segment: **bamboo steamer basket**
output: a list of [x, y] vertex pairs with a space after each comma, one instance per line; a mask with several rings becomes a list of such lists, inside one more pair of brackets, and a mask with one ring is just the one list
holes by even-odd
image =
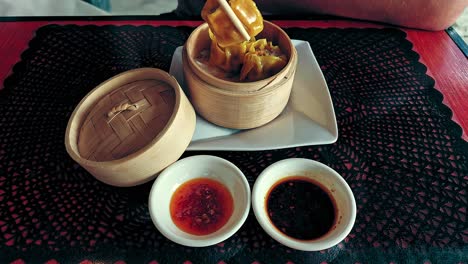
[[102, 83], [86, 95], [75, 109], [70, 118], [66, 129], [65, 140], [66, 149], [70, 156], [96, 178], [101, 181], [110, 185], [123, 187], [139, 185], [156, 177], [158, 173], [178, 159], [183, 153], [191, 141], [195, 128], [195, 111], [175, 79], [166, 72], [151, 68], [141, 68], [122, 73]]
[[256, 39], [265, 38], [279, 46], [288, 58], [288, 62], [282, 70], [269, 78], [252, 82], [233, 82], [216, 77], [205, 70], [196, 59], [203, 50], [209, 50], [211, 43], [208, 32], [209, 26], [205, 23], [198, 27], [192, 32], [183, 48], [183, 68], [185, 80], [190, 92], [191, 101], [197, 112], [207, 120], [220, 126], [238, 129], [248, 129], [262, 126], [277, 117], [283, 110], [287, 104], [291, 91], [297, 64], [297, 53], [289, 37], [282, 29], [270, 22], [264, 20], [264, 30], [258, 35]]

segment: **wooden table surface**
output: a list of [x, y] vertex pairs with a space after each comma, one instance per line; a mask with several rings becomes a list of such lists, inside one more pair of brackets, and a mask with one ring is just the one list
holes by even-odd
[[[432, 32], [409, 29], [402, 29], [407, 33], [407, 37], [414, 45], [413, 49], [421, 56], [420, 60], [428, 69], [428, 74], [435, 79], [435, 86], [444, 96], [444, 102], [453, 112], [452, 119], [463, 128], [463, 139], [468, 141], [468, 61], [466, 57], [445, 31]], [[101, 20], [97, 21], [87, 20], [45, 21], [16, 21], [0, 22], [0, 56], [1, 60], [0, 67], [0, 88], [3, 88], [3, 80], [12, 73], [12, 68], [20, 59], [20, 54], [28, 48], [28, 43], [34, 36], [34, 32], [39, 28], [48, 24], [105, 25], [148, 25], [157, 26], [161, 25], [178, 26], [196, 26], [202, 22], [196, 21], [156, 20]], [[274, 22], [283, 27], [309, 27], [326, 28], [330, 27], [347, 28], [372, 28], [386, 27], [383, 25], [356, 21], [338, 20], [320, 20], [316, 21], [306, 20], [283, 20]]]
[[[381, 211], [401, 204], [405, 204], [400, 210], [410, 210], [407, 212], [412, 212], [412, 210], [421, 210], [422, 215], [408, 213], [406, 216], [415, 217], [415, 221], [408, 221], [411, 224], [418, 224], [417, 228], [412, 225], [405, 231], [414, 233], [422, 236], [412, 245], [408, 245], [407, 241], [403, 239], [405, 234], [397, 234], [396, 251], [389, 251], [390, 257], [390, 261], [395, 258], [411, 262], [425, 263], [427, 258], [432, 258], [435, 260], [445, 259], [448, 255], [458, 258], [460, 254], [463, 254], [463, 248], [452, 248], [444, 243], [451, 236], [463, 236], [460, 231], [463, 227], [466, 209], [466, 200], [462, 201], [466, 190], [466, 184], [462, 177], [466, 174], [466, 156], [454, 151], [456, 156], [452, 155], [450, 159], [444, 156], [434, 157], [434, 163], [428, 163], [423, 172], [409, 169], [408, 166], [412, 166], [406, 159], [406, 154], [398, 156], [404, 159], [404, 163], [402, 167], [397, 167], [394, 153], [389, 159], [388, 163], [380, 161], [382, 164], [377, 163], [373, 165], [369, 162], [370, 165], [366, 165], [367, 161], [366, 159], [355, 161], [344, 160], [338, 160], [338, 162], [344, 162], [341, 169], [343, 173], [347, 175], [351, 184], [351, 188], [355, 188], [357, 194], [362, 194], [358, 197], [358, 210], [361, 210], [361, 221], [368, 221], [373, 222], [377, 218], [373, 218], [368, 215], [363, 216], [367, 211], [372, 212]], [[463, 130], [462, 138], [468, 141], [468, 61], [466, 57], [449, 35], [445, 31], [433, 32], [409, 29], [402, 29], [406, 32], [408, 40], [413, 44], [413, 48], [420, 56], [420, 61], [427, 66], [429, 75], [435, 79], [435, 88], [439, 90], [444, 96], [444, 103], [453, 111], [453, 120], [459, 124]], [[99, 18], [99, 20], [86, 19], [82, 18], [75, 20], [68, 19], [62, 20], [56, 19], [47, 21], [46, 17], [41, 22], [40, 18], [36, 18], [35, 21], [0, 21], [0, 89], [3, 89], [3, 84], [5, 79], [12, 74], [13, 66], [20, 61], [22, 52], [28, 49], [28, 43], [33, 38], [37, 29], [48, 24], [55, 24], [64, 25], [68, 24], [83, 25], [147, 25], [158, 26], [162, 25], [175, 26], [198, 26], [202, 21], [153, 20], [124, 20]], [[356, 21], [340, 20], [276, 20], [272, 21], [282, 27], [349, 28], [376, 28], [389, 27], [384, 25]], [[19, 216], [18, 220], [10, 218], [11, 225], [3, 225], [2, 230], [2, 235], [6, 242], [6, 249], [12, 249], [10, 253], [6, 252], [0, 252], [0, 259], [2, 259], [2, 255], [6, 255], [10, 258], [19, 258], [12, 263], [27, 263], [20, 258], [26, 258], [23, 256], [19, 256], [12, 245], [16, 238], [14, 236], [16, 229], [28, 232], [28, 229], [19, 229], [17, 223], [22, 221], [29, 225], [29, 219], [27, 216], [24, 221]], [[377, 242], [373, 242], [373, 246], [364, 251], [363, 247], [356, 247], [355, 255], [347, 255], [351, 258], [357, 258], [372, 259], [377, 256], [381, 263], [385, 256], [380, 256], [381, 250], [381, 245]], [[3, 211], [8, 218], [9, 214], [18, 216], [14, 210], [23, 210], [14, 207], [14, 203], [7, 200], [16, 187], [8, 182], [10, 185], [5, 184], [4, 190], [0, 190], [0, 203], [5, 204], [11, 203], [10, 208], [4, 206]], [[68, 255], [75, 255], [73, 259], [87, 259], [89, 256], [82, 256], [78, 254], [79, 246], [74, 246], [77, 242], [73, 239], [70, 251], [57, 252], [57, 255], [51, 256], [49, 252], [45, 252], [41, 259], [52, 257], [68, 259]], [[43, 200], [34, 198], [39, 197], [42, 193], [44, 186], [48, 186], [48, 175], [40, 185], [33, 180], [29, 183], [34, 187], [39, 194], [32, 193], [31, 199], [31, 204], [35, 204], [37, 209], [41, 210], [38, 205]], [[437, 227], [431, 226], [435, 230], [424, 230], [424, 228], [418, 229], [420, 225], [423, 226], [429, 222], [424, 220], [429, 211], [429, 217], [433, 216], [432, 211], [437, 212], [441, 211], [441, 216], [435, 220], [437, 223]], [[399, 215], [394, 215], [390, 212], [391, 221], [396, 223], [394, 229], [384, 230], [384, 235], [390, 237], [397, 233], [401, 220], [402, 224], [405, 220], [399, 219]], [[31, 243], [33, 250], [26, 254], [28, 258], [34, 259], [40, 251], [33, 251], [37, 248], [41, 249], [41, 243], [45, 243], [46, 239], [33, 241], [31, 238], [27, 243]], [[253, 166], [252, 174], [271, 161], [260, 161], [253, 159], [247, 164], [241, 159], [237, 161], [239, 165], [247, 167], [254, 163], [259, 163], [258, 167]], [[10, 179], [22, 173], [29, 177], [29, 171], [17, 173], [14, 169], [19, 166], [23, 166], [23, 162], [18, 165], [11, 166], [12, 170], [9, 177], [0, 176], [0, 187], [3, 183], [1, 180]], [[371, 236], [364, 237], [367, 233], [360, 229], [366, 226], [365, 222], [362, 222], [363, 226], [357, 227], [356, 232], [370, 243], [372, 242]], [[391, 203], [371, 203], [367, 204], [367, 198], [374, 196], [374, 201], [389, 200]], [[60, 233], [60, 236], [68, 230], [72, 230], [75, 228], [68, 222], [64, 221], [65, 224], [69, 224], [68, 229], [64, 228]], [[426, 243], [421, 251], [419, 242], [434, 239], [434, 243]], [[41, 237], [43, 237], [37, 222], [36, 226], [31, 226], [31, 230], [38, 232]], [[21, 160], [18, 155], [12, 155], [9, 162]], [[394, 171], [399, 171], [401, 175], [393, 175], [389, 166], [394, 167]], [[374, 189], [382, 179], [389, 179], [379, 186], [380, 189]], [[345, 243], [341, 246], [344, 253], [340, 256], [344, 257], [350, 252], [345, 252]], [[15, 231], [8, 233], [3, 230], [12, 226]], [[17, 146], [7, 141], [6, 145], [11, 147], [10, 151]], [[276, 154], [283, 158], [290, 154], [277, 152]], [[395, 190], [387, 192], [391, 184], [395, 184]], [[444, 229], [439, 227], [439, 222], [444, 216], [444, 222], [440, 226], [447, 227]], [[88, 199], [87, 192], [81, 192], [83, 199]], [[119, 223], [124, 220], [123, 215], [117, 215]], [[59, 263], [54, 258], [44, 263]], [[431, 203], [428, 198], [436, 198], [438, 202]], [[93, 247], [97, 240], [90, 240], [89, 244]], [[369, 173], [365, 172], [361, 174], [363, 168], [371, 170]], [[409, 198], [416, 195], [420, 195], [417, 199], [412, 200]], [[92, 260], [85, 260], [80, 263], [92, 263]], [[263, 153], [259, 157], [271, 155], [271, 153]], [[0, 219], [0, 224], [4, 224], [8, 220]], [[372, 175], [373, 179], [369, 181], [366, 175]], [[31, 149], [25, 148], [26, 157]], [[31, 193], [28, 189], [23, 189], [23, 193]], [[98, 229], [101, 229], [107, 232], [102, 226], [96, 225]], [[115, 254], [111, 250], [107, 250], [106, 254]], [[451, 163], [448, 165], [439, 167], [439, 161], [440, 164]], [[335, 251], [331, 251], [330, 256], [334, 258]], [[59, 168], [59, 165], [52, 163], [54, 168]], [[434, 232], [438, 234], [432, 238], [431, 232]], [[376, 231], [372, 236], [381, 236]], [[385, 158], [376, 159], [377, 161], [382, 160], [387, 160], [386, 155]], [[397, 192], [400, 186], [402, 190], [401, 194]], [[310, 257], [313, 262], [314, 255], [306, 255]], [[25, 246], [29, 247], [29, 244], [25, 245], [19, 245], [18, 248]], [[2, 171], [2, 164], [0, 161], [0, 174]], [[395, 194], [400, 200], [396, 199], [392, 200]], [[61, 212], [61, 207], [57, 207], [57, 212]], [[453, 243], [461, 243], [463, 238]], [[296, 154], [294, 149], [288, 153]], [[319, 150], [322, 152], [326, 154], [328, 150]], [[57, 160], [62, 158], [61, 154], [59, 153]], [[17, 177], [16, 179], [26, 179], [26, 177]], [[443, 151], [430, 152], [433, 153], [443, 153]], [[136, 193], [143, 189], [134, 189]], [[298, 258], [306, 256], [300, 253]], [[451, 218], [456, 213], [458, 218]], [[379, 230], [379, 225], [377, 225], [374, 230]], [[95, 196], [95, 193], [91, 193], [89, 197]], [[60, 177], [52, 178], [61, 181]], [[47, 227], [52, 230], [53, 224]], [[432, 245], [443, 245], [439, 248]], [[354, 156], [354, 152], [350, 151], [350, 155]], [[418, 204], [422, 204], [422, 208], [418, 208]], [[421, 235], [420, 230], [427, 233]], [[90, 198], [90, 204], [95, 201]], [[49, 237], [49, 232], [43, 234]], [[115, 263], [125, 263], [122, 260]], [[29, 160], [25, 160], [24, 163], [29, 163]], [[55, 187], [61, 188], [58, 183]], [[407, 199], [408, 196], [408, 202], [400, 199]], [[425, 197], [427, 197], [427, 202], [424, 203]], [[277, 250], [275, 247], [270, 253]], [[456, 223], [451, 225], [453, 219]], [[3, 149], [0, 149], [0, 154], [2, 154]], [[451, 199], [444, 200], [447, 196]], [[401, 141], [403, 145], [407, 141]], [[419, 173], [423, 176], [419, 179]], [[56, 200], [63, 196], [57, 196]], [[62, 221], [54, 219], [50, 221]], [[277, 254], [283, 254], [279, 250]], [[166, 254], [172, 256], [178, 254]], [[68, 191], [65, 196], [68, 198]], [[5, 194], [5, 201], [2, 194]], [[428, 165], [436, 164], [432, 167]], [[439, 194], [439, 190], [444, 191]], [[124, 207], [129, 205], [124, 203]], [[391, 211], [396, 213], [401, 211]], [[77, 229], [79, 233], [82, 229]], [[340, 262], [339, 258], [335, 262]], [[450, 263], [450, 258], [446, 260]], [[134, 194], [130, 192], [129, 196]], [[19, 201], [20, 198], [14, 198]], [[441, 208], [447, 206], [448, 204], [448, 208]], [[386, 228], [386, 225], [380, 225]], [[34, 245], [40, 246], [34, 248]], [[24, 167], [29, 170], [28, 166]], [[57, 162], [53, 160], [49, 162]], [[427, 189], [427, 193], [423, 192]], [[94, 224], [91, 228], [95, 228]], [[110, 237], [114, 237], [113, 233]], [[427, 177], [424, 181], [424, 176]], [[422, 182], [421, 186], [418, 184]], [[393, 262], [388, 261], [384, 263]]]

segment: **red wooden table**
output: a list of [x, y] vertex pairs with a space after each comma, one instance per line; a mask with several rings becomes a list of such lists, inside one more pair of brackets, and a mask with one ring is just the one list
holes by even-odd
[[[463, 179], [467, 172], [466, 165], [466, 158], [457, 149], [458, 152], [451, 150], [455, 154], [450, 156], [435, 156], [446, 152], [438, 151], [436, 146], [435, 150], [431, 150], [427, 156], [435, 161], [427, 164], [435, 166], [427, 166], [425, 162], [421, 167], [426, 166], [423, 170], [411, 170], [413, 163], [408, 163], [407, 156], [412, 156], [406, 154], [398, 156], [394, 154], [378, 158], [369, 162], [366, 158], [362, 161], [351, 161], [346, 158], [348, 154], [344, 155], [344, 159], [330, 159], [329, 162], [336, 162], [343, 173], [344, 179], [347, 176], [352, 188], [356, 189], [356, 194], [363, 194], [358, 199], [358, 210], [361, 210], [361, 223], [365, 226], [365, 221], [373, 222], [374, 218], [366, 215], [366, 210], [374, 212], [378, 210], [382, 211], [391, 207], [399, 207], [401, 202], [406, 205], [399, 210], [408, 210], [408, 212], [417, 211], [418, 210], [413, 208], [419, 204], [423, 204], [421, 211], [423, 218], [430, 212], [430, 217], [434, 211], [443, 213], [444, 221], [441, 225], [437, 224], [437, 229], [442, 229], [442, 226], [447, 229], [441, 230], [424, 230], [424, 225], [428, 222], [417, 219], [414, 221], [407, 221], [411, 224], [421, 225], [421, 230], [429, 237], [418, 238], [414, 244], [410, 244], [405, 240], [392, 241], [392, 246], [397, 245], [395, 251], [389, 251], [386, 256], [390, 255], [391, 259], [395, 258], [400, 260], [404, 260], [412, 256], [409, 262], [419, 262], [424, 263], [426, 259], [430, 259], [434, 256], [433, 260], [440, 260], [440, 256], [445, 259], [446, 255], [459, 258], [458, 252], [463, 253], [464, 248], [450, 248], [451, 244], [444, 247], [434, 247], [434, 245], [444, 244], [448, 237], [457, 235], [464, 237], [454, 242], [455, 246], [465, 243], [466, 233], [456, 234], [466, 225], [464, 222], [466, 216], [459, 217], [455, 222], [460, 224], [446, 225], [447, 219], [452, 220], [452, 214], [462, 215], [466, 215], [466, 203], [465, 195], [466, 185]], [[452, 119], [462, 127], [463, 131], [462, 139], [468, 140], [468, 104], [464, 102], [468, 100], [468, 62], [464, 54], [445, 31], [433, 32], [409, 29], [401, 29], [406, 32], [408, 40], [413, 44], [413, 48], [420, 56], [420, 61], [427, 66], [428, 74], [435, 79], [435, 87], [443, 94], [444, 98], [443, 102], [452, 110], [453, 115]], [[111, 20], [113, 19], [96, 21], [90, 20], [59, 20], [47, 21], [45, 17], [43, 21], [38, 20], [34, 21], [9, 21], [0, 22], [0, 89], [2, 89], [4, 80], [12, 74], [14, 65], [20, 61], [22, 52], [28, 49], [28, 44], [30, 40], [34, 38], [36, 30], [43, 26], [51, 24], [68, 25], [66, 24], [83, 25], [96, 25], [100, 26], [105, 25], [144, 25], [159, 26], [163, 25], [174, 26], [196, 26], [200, 24], [200, 21], [154, 20]], [[354, 21], [340, 20], [278, 20], [273, 22], [283, 27], [326, 28], [378, 28], [389, 27], [385, 25]], [[27, 164], [30, 160], [21, 161], [20, 155], [12, 155], [9, 157], [12, 163], [19, 160], [17, 165], [11, 167], [20, 167], [24, 165], [24, 169], [18, 173], [13, 170], [6, 175], [1, 175], [2, 171], [2, 160], [2, 155], [0, 155], [0, 205], [7, 204], [6, 200], [10, 198], [10, 193], [16, 193], [17, 186], [5, 184], [4, 186], [2, 181], [16, 179], [20, 182], [30, 176], [35, 177], [40, 174], [29, 173], [35, 169]], [[25, 226], [18, 227], [17, 221], [28, 226], [31, 222], [38, 226], [42, 223], [26, 218], [23, 220], [18, 218], [14, 210], [20, 210], [13, 205], [9, 207], [3, 207], [6, 216], [12, 215], [16, 216], [8, 220], [0, 218], [1, 235], [6, 242], [4, 242], [7, 247], [13, 248], [14, 238], [12, 234], [5, 232], [4, 227], [14, 229], [11, 233], [23, 235], [24, 232], [28, 232]], [[366, 239], [369, 243], [373, 242], [370, 247], [366, 249], [357, 244], [355, 250], [351, 252], [353, 255], [347, 255], [352, 259], [372, 259], [376, 256], [379, 257], [381, 249], [379, 243], [372, 240], [372, 237], [364, 237], [367, 233], [362, 230], [364, 227], [357, 225], [353, 236], [360, 235], [362, 239]], [[244, 168], [248, 168], [252, 163], [259, 163], [259, 165], [265, 165], [272, 162], [272, 156], [276, 155], [282, 158], [298, 155], [295, 148], [282, 152], [278, 151], [265, 153], [253, 154], [253, 157], [259, 157], [262, 159], [253, 159], [247, 163]], [[78, 243], [74, 240], [70, 243], [70, 251], [56, 251], [57, 255], [50, 255], [50, 252], [45, 252], [41, 259], [52, 258], [46, 263], [59, 263], [54, 258], [58, 259], [62, 258], [66, 259], [68, 255], [78, 254], [79, 247], [72, 243]], [[42, 195], [43, 189], [49, 185], [62, 186], [56, 183], [50, 185], [48, 175], [42, 183], [31, 181], [31, 185], [33, 185], [38, 196]], [[100, 232], [108, 234], [104, 239], [107, 240], [115, 237], [115, 235], [99, 224], [86, 226], [89, 229], [96, 229]], [[43, 244], [53, 242], [45, 238], [35, 240], [25, 241], [34, 247], [42, 249], [41, 245], [48, 246]], [[392, 226], [398, 227], [405, 222], [397, 217], [398, 215], [390, 213], [392, 220], [387, 222], [397, 223]], [[390, 237], [399, 231], [392, 229], [386, 230], [387, 225], [377, 225], [376, 228], [384, 229], [383, 233], [387, 232], [386, 236]], [[18, 256], [17, 252], [12, 250], [10, 254], [10, 259], [15, 258], [19, 258], [14, 263], [25, 263], [22, 259], [28, 259], [23, 256]], [[119, 212], [119, 215], [109, 221], [113, 223], [125, 223], [124, 215]], [[386, 203], [382, 205], [375, 203], [367, 204], [367, 199], [373, 198], [378, 202], [385, 199], [396, 203]], [[32, 192], [31, 203], [36, 205], [35, 210], [41, 210], [38, 201], [43, 202], [35, 197], [36, 193]], [[82, 196], [80, 199], [90, 199], [94, 203], [93, 197], [97, 195], [93, 193], [81, 192]], [[66, 230], [74, 230], [74, 226], [65, 221], [63, 222], [69, 226], [58, 233], [53, 234], [67, 235]], [[57, 152], [53, 152], [57, 154], [50, 162], [61, 162], [64, 154]], [[298, 148], [297, 151], [305, 151], [309, 152], [321, 150], [328, 147], [319, 147], [315, 149], [309, 148], [305, 149]], [[401, 193], [391, 192], [387, 192], [387, 189], [391, 189], [390, 184], [395, 185], [393, 189], [405, 189]], [[38, 232], [40, 236], [49, 236], [49, 233], [42, 234], [39, 228], [32, 225], [30, 229]], [[410, 224], [409, 230], [415, 234], [421, 234], [418, 229]], [[231, 159], [239, 159], [238, 164], [244, 167], [243, 161], [240, 157], [246, 155], [236, 155], [236, 157]], [[253, 166], [252, 175], [257, 175], [262, 166], [257, 167]], [[33, 259], [39, 251], [31, 251], [27, 256]], [[22, 195], [28, 196], [31, 192], [28, 185], [28, 189], [24, 188]], [[346, 243], [341, 243], [336, 250], [346, 250]], [[55, 222], [62, 221], [54, 219], [48, 218], [52, 223], [48, 226], [53, 226]], [[379, 189], [374, 189], [381, 181], [387, 178], [391, 179], [381, 183]], [[218, 245], [220, 252], [224, 252], [224, 243]], [[421, 241], [426, 241], [425, 248], [419, 249]], [[25, 148], [25, 156], [29, 156], [31, 149]], [[405, 151], [407, 141], [404, 140], [400, 142], [403, 146]], [[83, 251], [85, 252], [81, 259], [88, 259], [87, 251]], [[95, 246], [96, 240], [89, 241], [91, 247]], [[432, 231], [443, 237], [438, 236], [430, 237]], [[5, 145], [0, 144], [0, 148], [12, 143], [5, 141]], [[53, 163], [52, 170], [61, 166]], [[418, 198], [424, 200], [411, 200], [412, 195]], [[101, 207], [94, 204], [91, 206], [97, 210]], [[349, 156], [354, 156], [356, 152], [349, 151]], [[112, 255], [114, 252], [108, 250], [104, 253]], [[381, 165], [386, 165], [382, 169], [382, 173], [376, 169], [380, 169]], [[405, 234], [398, 234], [398, 238], [404, 238]], [[328, 150], [323, 150], [324, 155], [329, 155]], [[419, 215], [408, 213], [412, 217], [419, 217]], [[434, 221], [440, 221], [442, 216], [438, 216]], [[0, 251], [0, 258], [7, 254]], [[450, 199], [444, 200], [447, 194], [450, 194]], [[393, 199], [393, 195], [397, 195], [400, 200]], [[40, 150], [41, 155], [45, 155], [50, 154], [44, 152]], [[254, 234], [248, 233], [243, 236], [254, 236]], [[381, 233], [369, 234], [378, 237]], [[62, 197], [68, 197], [69, 193], [64, 193]], [[445, 210], [449, 210], [450, 214], [448, 218]], [[0, 154], [7, 153], [2, 149], [0, 149]], [[216, 153], [222, 156], [231, 154], [220, 153]], [[401, 162], [394, 157], [404, 158]], [[371, 180], [367, 179], [367, 175], [372, 176]], [[60, 177], [55, 177], [54, 179], [61, 181]], [[45, 191], [43, 197], [49, 197]], [[277, 247], [268, 252], [277, 251]], [[334, 255], [335, 251], [331, 251], [329, 255]], [[8, 226], [3, 224], [8, 221], [10, 222]], [[94, 255], [98, 260], [101, 255]], [[457, 134], [457, 143], [461, 142], [460, 141]], [[311, 158], [312, 154], [308, 154], [307, 158]], [[135, 189], [136, 193], [143, 189]], [[452, 209], [452, 203], [457, 203]], [[92, 263], [84, 260], [82, 263]], [[374, 141], [377, 145], [381, 141]], [[435, 202], [429, 198], [436, 198]], [[444, 204], [450, 208], [443, 208]], [[461, 148], [466, 145], [459, 144]], [[270, 158], [265, 161], [265, 156]], [[61, 212], [59, 207], [56, 212]], [[402, 163], [402, 166], [398, 166], [398, 163]], [[370, 172], [364, 170], [370, 168]], [[424, 204], [425, 198], [427, 195], [427, 200]], [[144, 237], [138, 237], [138, 239], [144, 239]], [[282, 254], [281, 250], [276, 254]], [[402, 168], [407, 171], [401, 172]], [[419, 186], [420, 181], [424, 184]], [[225, 260], [229, 262], [230, 259], [226, 258]], [[341, 263], [347, 261], [342, 259]], [[396, 168], [389, 168], [390, 165]], [[37, 154], [39, 161], [41, 158]], [[372, 162], [377, 163], [372, 166]], [[422, 188], [428, 186], [432, 188]], [[134, 194], [130, 192], [128, 196]], [[82, 229], [77, 229], [79, 233]], [[71, 188], [75, 189], [74, 184]], [[21, 200], [22, 203], [28, 202]], [[143, 204], [142, 200], [138, 203]], [[435, 239], [434, 243], [430, 240]], [[387, 197], [382, 195], [386, 193]], [[461, 203], [457, 200], [463, 200]], [[432, 206], [433, 203], [438, 206]], [[20, 248], [25, 245], [19, 245]], [[229, 255], [226, 253], [223, 257]], [[379, 262], [377, 259], [373, 262]], [[418, 150], [415, 146], [413, 149]], [[129, 203], [124, 204], [126, 207]], [[81, 232], [78, 237], [82, 236]], [[414, 124], [414, 128], [418, 124]], [[427, 189], [427, 193], [423, 192]], [[450, 262], [449, 258], [446, 262]], [[354, 166], [352, 162], [356, 163]], [[126, 263], [122, 261], [119, 263]], [[401, 199], [407, 199], [407, 201]]]
[[[427, 66], [429, 75], [436, 80], [435, 86], [444, 96], [444, 102], [453, 112], [452, 119], [463, 128], [463, 139], [468, 140], [468, 97], [468, 62], [465, 56], [445, 31], [433, 32], [409, 29], [404, 29], [409, 39], [414, 45], [413, 49], [421, 56], [420, 61]], [[0, 69], [0, 78], [1, 88], [6, 77], [10, 75], [13, 67], [20, 59], [21, 53], [27, 49], [28, 42], [33, 38], [35, 30], [42, 26], [50, 24], [105, 25], [150, 25], [157, 26], [161, 25], [178, 26], [195, 26], [201, 23], [197, 21], [157, 20], [134, 20], [84, 21], [80, 20], [74, 21], [34, 21], [0, 22], [0, 56], [1, 60]], [[301, 20], [273, 21], [283, 27], [309, 27], [326, 28], [330, 27], [347, 28], [385, 27], [381, 25], [355, 21], [337, 20], [323, 20], [317, 21]]]

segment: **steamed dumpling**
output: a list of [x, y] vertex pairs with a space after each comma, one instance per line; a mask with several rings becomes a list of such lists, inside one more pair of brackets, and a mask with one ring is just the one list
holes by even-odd
[[225, 47], [221, 47], [217, 44], [217, 40], [215, 36], [210, 32], [210, 37], [212, 40], [210, 51], [209, 64], [216, 66], [228, 73], [238, 73], [241, 68], [243, 63], [244, 57], [247, 51], [247, 42], [245, 41], [240, 43]]
[[282, 53], [281, 49], [265, 39], [260, 39], [256, 41], [251, 41], [246, 44], [247, 52], [244, 56], [243, 63], [240, 74], [240, 81], [255, 81], [259, 80], [264, 79], [277, 73], [287, 64], [287, 57]]
[[[225, 47], [238, 44], [244, 41], [243, 37], [234, 25], [216, 0], [207, 0], [202, 10], [201, 15], [204, 20], [208, 23], [210, 29], [216, 37], [220, 47]], [[232, 9], [243, 25], [250, 37], [254, 37], [263, 30], [263, 18], [255, 3], [251, 0], [229, 0], [228, 2]]]

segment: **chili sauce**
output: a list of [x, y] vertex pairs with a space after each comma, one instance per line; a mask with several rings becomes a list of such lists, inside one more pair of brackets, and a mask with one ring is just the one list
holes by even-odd
[[234, 204], [232, 196], [227, 187], [215, 180], [206, 178], [197, 178], [186, 182], [177, 188], [172, 197], [170, 203], [170, 211], [171, 217], [176, 226], [188, 233], [195, 235], [206, 235], [215, 232], [225, 225], [233, 213]]

